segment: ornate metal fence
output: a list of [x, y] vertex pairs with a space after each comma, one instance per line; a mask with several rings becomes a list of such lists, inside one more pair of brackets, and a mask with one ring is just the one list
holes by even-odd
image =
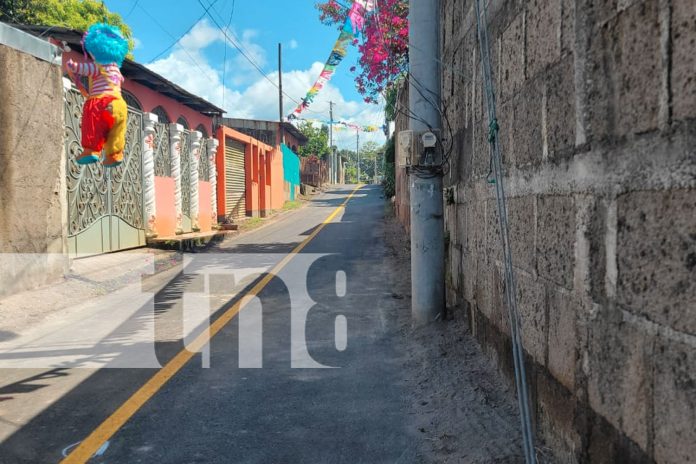
[[161, 177], [171, 177], [171, 164], [169, 128], [169, 124], [160, 122], [155, 123], [154, 146], [155, 175]]
[[199, 154], [200, 152], [199, 160], [200, 158], [199, 167], [199, 180], [204, 181], [210, 181], [210, 163], [208, 150], [212, 143], [212, 139], [206, 138], [202, 138], [200, 148]]
[[184, 232], [191, 232], [192, 228], [191, 211], [191, 160], [192, 154], [191, 139], [192, 139], [190, 130], [184, 130], [181, 135], [181, 150], [180, 155], [181, 179], [182, 221], [182, 227]]
[[66, 164], [68, 207], [68, 234], [69, 250], [72, 255], [85, 255], [102, 253], [141, 246], [145, 245], [145, 228], [142, 183], [143, 144], [142, 113], [129, 107], [124, 162], [120, 167], [105, 169], [100, 162], [84, 166], [77, 164], [76, 159], [82, 150], [80, 142], [83, 98], [75, 89], [65, 91]]

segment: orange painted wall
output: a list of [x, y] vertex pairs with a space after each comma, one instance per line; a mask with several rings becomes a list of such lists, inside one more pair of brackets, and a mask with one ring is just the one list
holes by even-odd
[[155, 226], [158, 236], [162, 237], [175, 235], [176, 225], [175, 190], [173, 178], [155, 176], [155, 193], [156, 215]]
[[199, 226], [201, 231], [207, 232], [212, 230], [211, 205], [211, 186], [210, 182], [199, 180]]
[[286, 201], [286, 196], [284, 184], [282, 156], [279, 150], [242, 133], [221, 125], [216, 133], [219, 141], [216, 163], [218, 175], [217, 193], [218, 203], [218, 216], [223, 217], [225, 213], [225, 184], [224, 161], [225, 143], [228, 138], [238, 141], [246, 145], [245, 155], [246, 211], [247, 216], [259, 216], [267, 213], [274, 209], [281, 209]]
[[274, 149], [268, 156], [268, 162], [270, 166], [270, 192], [271, 197], [270, 208], [274, 210], [282, 209], [287, 199], [284, 178], [284, 174], [282, 154], [279, 149]]

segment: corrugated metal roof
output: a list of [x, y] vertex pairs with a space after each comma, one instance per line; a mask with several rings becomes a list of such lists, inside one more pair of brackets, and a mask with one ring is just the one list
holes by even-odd
[[[201, 113], [219, 116], [226, 112], [204, 99], [189, 92], [139, 63], [126, 59], [121, 68], [122, 75], [127, 78], [175, 100]], [[34, 35], [50, 36], [56, 40], [67, 43], [73, 51], [82, 52], [81, 41], [83, 33], [69, 28], [50, 26], [28, 25], [11, 25], [14, 27]]]

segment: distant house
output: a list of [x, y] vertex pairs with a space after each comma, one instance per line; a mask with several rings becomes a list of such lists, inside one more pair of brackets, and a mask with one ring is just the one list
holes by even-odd
[[303, 146], [308, 142], [307, 137], [302, 134], [295, 126], [287, 122], [272, 121], [248, 119], [232, 118], [219, 118], [218, 123], [242, 133], [246, 134], [262, 142], [272, 146], [279, 146], [282, 142], [289, 147], [293, 152], [297, 153], [298, 147]]
[[[219, 183], [218, 203], [220, 220], [233, 220], [243, 215], [250, 216], [265, 216], [269, 211], [281, 208], [286, 200], [294, 200], [299, 192], [300, 186], [300, 161], [297, 152], [298, 147], [306, 144], [308, 140], [294, 125], [285, 122], [231, 118], [220, 118], [216, 120], [218, 127], [218, 137], [220, 142], [219, 171], [227, 173], [225, 182]], [[231, 166], [236, 166], [244, 164], [247, 175], [244, 192], [239, 181], [232, 182]], [[250, 142], [244, 143], [242, 135], [251, 138]], [[265, 166], [265, 170], [258, 167]], [[242, 159], [242, 150], [245, 154]]]

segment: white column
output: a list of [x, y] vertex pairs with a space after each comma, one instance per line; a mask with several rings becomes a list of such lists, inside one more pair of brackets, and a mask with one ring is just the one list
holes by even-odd
[[150, 113], [143, 113], [143, 187], [145, 208], [146, 230], [146, 237], [153, 238], [157, 236], [155, 224], [156, 214], [155, 189], [154, 152], [154, 143], [155, 125], [158, 121], [158, 117], [154, 114]]
[[64, 94], [63, 92], [64, 100], [65, 101], [67, 101], [67, 97], [68, 93], [72, 88], [72, 82], [69, 78], [65, 77], [62, 78], [63, 85]]
[[170, 123], [171, 163], [171, 173], [175, 183], [175, 201], [176, 221], [175, 234], [183, 234], [182, 219], [182, 198], [181, 175], [181, 163], [180, 159], [181, 155], [181, 137], [184, 129], [182, 125], [174, 123]]
[[217, 178], [216, 159], [217, 149], [219, 145], [219, 140], [212, 137], [212, 143], [208, 144], [208, 156], [210, 169], [209, 171], [211, 190], [211, 223], [214, 229], [216, 228], [218, 223], [217, 217]]
[[196, 232], [200, 231], [199, 218], [199, 171], [200, 149], [202, 133], [198, 131], [191, 132], [191, 149], [190, 178], [190, 210], [192, 225], [192, 230]]

